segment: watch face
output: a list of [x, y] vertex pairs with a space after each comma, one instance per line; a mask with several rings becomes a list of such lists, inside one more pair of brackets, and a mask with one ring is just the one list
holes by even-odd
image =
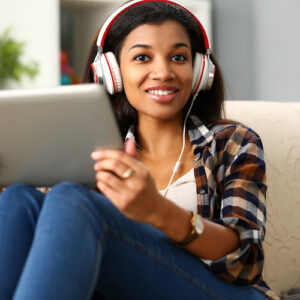
[[201, 234], [203, 230], [203, 222], [200, 215], [198, 215], [196, 216], [195, 225], [195, 229], [197, 234]]

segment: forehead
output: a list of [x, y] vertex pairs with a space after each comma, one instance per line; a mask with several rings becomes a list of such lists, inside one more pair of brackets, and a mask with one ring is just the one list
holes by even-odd
[[147, 44], [158, 43], [162, 46], [168, 44], [185, 43], [191, 45], [189, 37], [185, 29], [181, 24], [174, 21], [166, 21], [160, 24], [144, 24], [137, 27], [129, 33], [124, 41], [123, 48], [130, 47], [135, 44]]

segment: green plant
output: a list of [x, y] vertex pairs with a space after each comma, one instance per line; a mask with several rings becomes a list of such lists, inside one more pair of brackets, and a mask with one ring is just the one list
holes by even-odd
[[26, 75], [33, 78], [37, 75], [38, 71], [38, 66], [37, 62], [32, 62], [31, 65], [22, 63], [21, 58], [24, 52], [24, 46], [27, 44], [24, 42], [20, 42], [13, 39], [10, 35], [11, 28], [9, 28], [4, 31], [0, 37], [0, 83], [8, 79], [12, 79], [19, 82], [22, 76]]

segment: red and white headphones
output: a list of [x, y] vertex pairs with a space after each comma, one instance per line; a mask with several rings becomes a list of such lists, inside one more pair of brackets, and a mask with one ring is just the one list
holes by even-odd
[[210, 58], [211, 52], [207, 35], [202, 25], [196, 16], [186, 8], [180, 4], [173, 1], [165, 0], [134, 0], [122, 6], [111, 15], [106, 21], [102, 27], [97, 39], [97, 43], [98, 51], [93, 63], [91, 65], [94, 76], [94, 81], [97, 83], [103, 83], [109, 94], [114, 94], [123, 91], [123, 85], [120, 70], [115, 55], [111, 52], [103, 53], [103, 49], [106, 37], [110, 28], [116, 19], [124, 12], [128, 9], [141, 3], [152, 2], [166, 2], [180, 7], [189, 13], [198, 24], [204, 39], [206, 54], [199, 53], [197, 52], [194, 59], [194, 66], [192, 88], [192, 94], [197, 95], [200, 90], [209, 90], [211, 87], [214, 79], [215, 71], [215, 67]]

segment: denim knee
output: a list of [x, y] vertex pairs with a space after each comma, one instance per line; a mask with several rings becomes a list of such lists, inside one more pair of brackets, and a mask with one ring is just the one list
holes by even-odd
[[115, 219], [119, 219], [121, 216], [121, 214], [117, 208], [113, 205], [109, 199], [102, 194], [91, 190], [88, 186], [81, 184], [73, 182], [62, 182], [52, 187], [51, 191], [48, 194], [45, 199], [46, 203], [51, 202], [53, 207], [57, 205], [66, 209], [69, 210], [73, 207], [76, 211], [78, 209], [94, 219], [99, 223], [107, 223], [108, 220], [112, 218]]
[[25, 184], [15, 184], [8, 187], [1, 193], [0, 198], [0, 205], [3, 206], [8, 207], [12, 205], [14, 206], [19, 205], [25, 205], [29, 202], [31, 202], [30, 196], [36, 191], [33, 187]]
[[59, 191], [60, 193], [65, 192], [69, 192], [75, 190], [83, 190], [88, 189], [85, 185], [78, 183], [69, 181], [65, 181], [65, 182], [58, 183], [52, 187], [51, 191]]
[[62, 219], [68, 216], [78, 222], [87, 222], [92, 223], [98, 235], [101, 233], [101, 228], [103, 224], [103, 220], [102, 215], [99, 214], [99, 210], [97, 204], [97, 200], [101, 199], [105, 196], [96, 193], [86, 186], [78, 183], [72, 182], [64, 182], [54, 185], [46, 196], [43, 210], [50, 214], [54, 213], [57, 217], [59, 213]]
[[57, 184], [52, 187], [49, 193], [50, 196], [56, 195], [63, 196], [62, 198], [66, 201], [74, 199], [79, 197], [86, 196], [89, 194], [89, 189], [87, 186], [74, 182], [63, 182]]
[[56, 184], [52, 187], [46, 198], [49, 199], [46, 201], [55, 201], [55, 199], [59, 202], [65, 204], [63, 205], [68, 205], [81, 206], [91, 202], [91, 191], [87, 186], [74, 182], [64, 182]]

